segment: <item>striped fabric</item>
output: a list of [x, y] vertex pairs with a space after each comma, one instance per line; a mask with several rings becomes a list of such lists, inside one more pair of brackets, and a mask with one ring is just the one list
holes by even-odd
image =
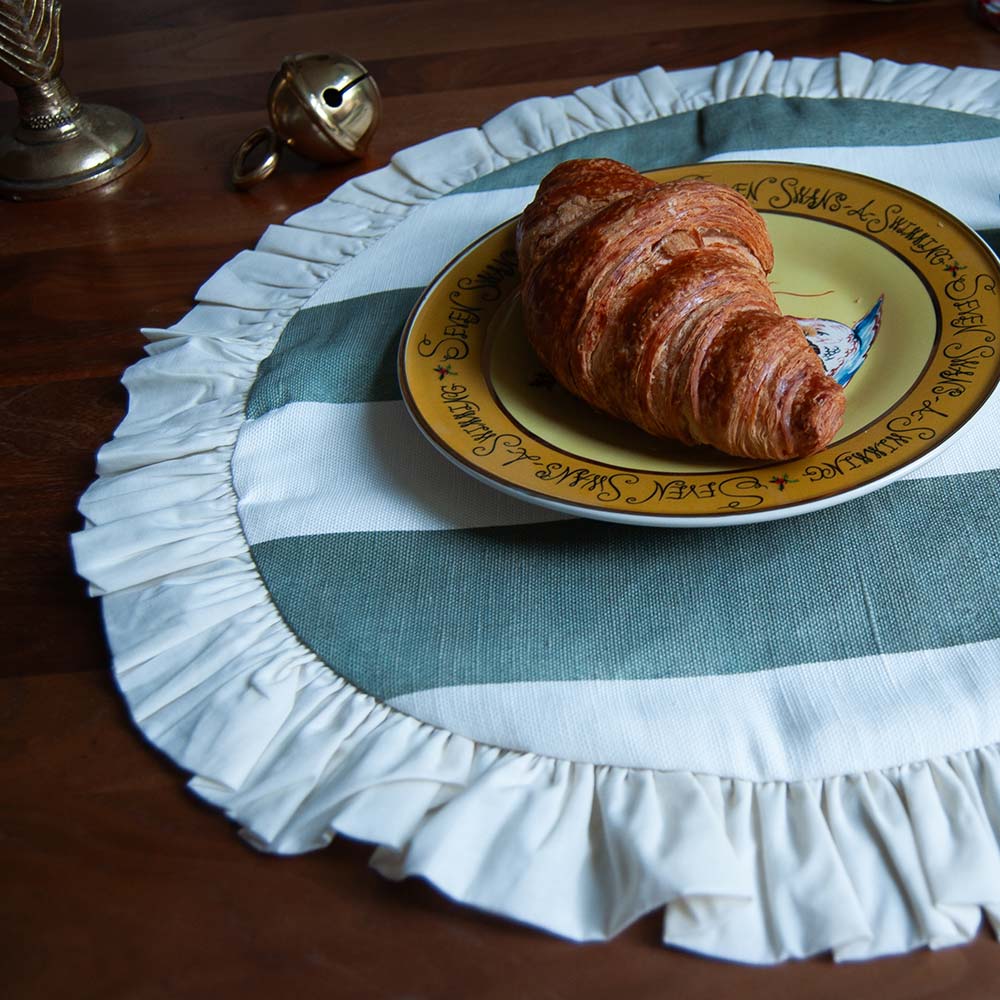
[[87, 528], [73, 539], [78, 569], [101, 599], [117, 683], [142, 734], [193, 775], [190, 787], [239, 823], [250, 843], [277, 854], [317, 849], [339, 833], [378, 844], [372, 863], [390, 879], [420, 874], [455, 898], [577, 940], [608, 938], [651, 909], [664, 908], [663, 941], [726, 959], [765, 963], [827, 951], [844, 960], [969, 941], [985, 917], [1000, 927], [1000, 399], [992, 399], [952, 447], [902, 480], [838, 507], [780, 521], [701, 530], [639, 528], [565, 517], [490, 489], [450, 465], [426, 443], [402, 408], [394, 352], [407, 314], [427, 281], [471, 240], [523, 209], [546, 170], [568, 156], [611, 155], [644, 169], [709, 159], [773, 159], [823, 164], [876, 176], [926, 196], [1000, 244], [1000, 73], [841, 58], [776, 61], [769, 53], [750, 53], [715, 67], [669, 73], [657, 67], [573, 95], [524, 101], [484, 124], [399, 152], [388, 167], [349, 182], [227, 264], [198, 292], [198, 305], [170, 330], [148, 330], [150, 356], [125, 374], [130, 412], [98, 458], [98, 478], [80, 501]]
[[[255, 561], [279, 610], [296, 634], [338, 673], [381, 700], [449, 730], [494, 744], [598, 763], [705, 771], [761, 780], [805, 778], [926, 757], [928, 736], [891, 716], [867, 740], [853, 731], [876, 692], [895, 686], [901, 673], [918, 674], [917, 705], [951, 680], [957, 655], [975, 662], [975, 683], [992, 688], [1000, 629], [1000, 602], [991, 601], [1000, 551], [1000, 440], [996, 407], [941, 458], [873, 496], [792, 521], [695, 533], [568, 520], [490, 490], [451, 466], [421, 439], [403, 408], [394, 369], [399, 333], [424, 284], [468, 242], [523, 209], [544, 173], [568, 156], [613, 156], [643, 169], [709, 159], [791, 159], [853, 169], [922, 193], [983, 231], [1000, 225], [994, 163], [1000, 161], [1000, 120], [993, 117], [861, 99], [814, 100], [760, 95], [582, 137], [490, 173], [420, 208], [325, 283], [288, 324], [251, 388], [232, 467], [240, 514]], [[781, 717], [790, 690], [803, 686], [829, 726], [850, 718], [841, 748], [817, 759], [814, 707], [806, 724]], [[942, 748], [974, 745], [989, 733], [990, 714], [974, 723], [964, 707]], [[727, 739], [700, 738], [708, 708], [725, 715]], [[781, 746], [745, 752], [778, 731]], [[694, 678], [713, 678], [711, 701]]]

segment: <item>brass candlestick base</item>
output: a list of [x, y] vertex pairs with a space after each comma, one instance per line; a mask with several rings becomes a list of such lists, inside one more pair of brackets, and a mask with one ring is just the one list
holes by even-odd
[[148, 141], [141, 122], [125, 112], [101, 105], [80, 105], [58, 76], [62, 61], [59, 30], [60, 8], [56, 0], [0, 0], [0, 78], [15, 88], [19, 104], [20, 122], [11, 135], [0, 137], [0, 196], [17, 200], [58, 198], [105, 184], [131, 169], [148, 150]]
[[76, 114], [65, 123], [32, 129], [21, 123], [12, 134], [0, 138], [0, 196], [16, 200], [31, 200], [63, 197], [108, 183], [133, 167], [148, 150], [148, 141], [143, 126], [136, 118], [116, 108], [99, 105], [78, 106]]

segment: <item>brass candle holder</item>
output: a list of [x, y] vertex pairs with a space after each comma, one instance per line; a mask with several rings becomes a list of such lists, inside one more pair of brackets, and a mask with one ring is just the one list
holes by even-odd
[[19, 105], [19, 123], [11, 134], [0, 136], [0, 196], [16, 200], [58, 198], [105, 184], [134, 167], [149, 148], [142, 122], [123, 111], [102, 105], [81, 105], [61, 80], [62, 52], [60, 29], [61, 8], [57, 0], [0, 0], [0, 79], [15, 89]]

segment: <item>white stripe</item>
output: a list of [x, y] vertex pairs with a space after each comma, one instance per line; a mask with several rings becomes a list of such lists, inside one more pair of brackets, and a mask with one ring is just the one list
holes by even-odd
[[[318, 305], [391, 289], [426, 286], [448, 261], [489, 230], [520, 213], [533, 196], [534, 186], [445, 196], [415, 210], [363, 254], [346, 262], [317, 292], [308, 304]], [[871, 175], [927, 197], [972, 226], [980, 228], [1000, 227], [994, 164], [1000, 161], [1000, 138], [926, 146], [884, 147], [812, 147], [734, 151], [712, 157], [708, 162], [743, 159], [816, 163]], [[948, 177], [948, 185], [941, 185], [940, 177]]]
[[934, 145], [855, 147], [798, 147], [769, 150], [761, 149], [728, 152], [708, 158], [707, 163], [734, 160], [772, 160], [807, 163], [837, 168], [878, 178], [925, 197], [954, 215], [973, 228], [1000, 228], [1000, 187], [996, 174], [996, 165], [1000, 160], [1000, 138]]
[[1000, 698], [1000, 639], [947, 649], [862, 657], [849, 660], [799, 665], [747, 674], [640, 681], [633, 680], [512, 683], [439, 688], [393, 698], [390, 705], [419, 719], [481, 742], [572, 760], [651, 769], [692, 771], [757, 781], [808, 779], [890, 767], [993, 743], [1000, 739], [1000, 717], [994, 709]]
[[277, 538], [354, 531], [429, 530], [542, 522], [566, 518], [488, 487], [463, 473], [425, 441], [400, 401], [346, 404], [293, 403], [242, 425], [233, 455], [232, 470], [244, 532], [250, 545]]
[[954, 441], [946, 443], [941, 453], [903, 478], [916, 479], [955, 475], [1000, 468], [1000, 436], [997, 432], [1000, 427], [1000, 387], [997, 388], [975, 416], [958, 432]]
[[[422, 437], [400, 401], [339, 404], [305, 402], [288, 404], [242, 426], [233, 456], [233, 479], [244, 529], [250, 545], [276, 538], [348, 531], [425, 530], [544, 522], [564, 518], [538, 506], [513, 499], [472, 479], [438, 453]], [[1000, 421], [1000, 397], [995, 396], [950, 449], [906, 476], [913, 479], [952, 475], [1000, 467], [1000, 437], [994, 430]]]

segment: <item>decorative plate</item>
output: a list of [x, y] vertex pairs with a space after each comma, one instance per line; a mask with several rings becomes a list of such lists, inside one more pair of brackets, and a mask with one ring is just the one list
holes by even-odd
[[661, 440], [594, 410], [559, 387], [538, 360], [522, 329], [514, 235], [516, 218], [486, 234], [447, 265], [418, 301], [404, 331], [399, 352], [399, 378], [408, 410], [429, 440], [464, 470], [499, 489], [568, 514], [649, 525], [702, 526], [793, 516], [860, 496], [912, 470], [952, 440], [983, 405], [1000, 380], [1000, 364], [995, 343], [1000, 324], [1000, 265], [986, 244], [960, 221], [922, 197], [872, 178], [819, 166], [766, 162], [718, 162], [653, 171], [656, 181], [695, 176], [734, 187], [764, 215], [776, 253], [771, 285], [784, 312], [796, 317], [830, 372], [846, 385], [847, 413], [839, 438], [826, 450], [797, 461], [766, 464]]

